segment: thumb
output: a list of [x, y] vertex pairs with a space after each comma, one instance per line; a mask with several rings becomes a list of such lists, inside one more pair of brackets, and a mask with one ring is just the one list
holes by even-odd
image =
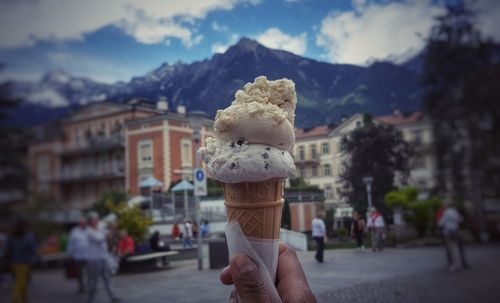
[[239, 297], [243, 303], [264, 303], [271, 302], [264, 284], [261, 279], [260, 273], [256, 264], [247, 256], [243, 254], [237, 254], [231, 259], [230, 266], [232, 279]]

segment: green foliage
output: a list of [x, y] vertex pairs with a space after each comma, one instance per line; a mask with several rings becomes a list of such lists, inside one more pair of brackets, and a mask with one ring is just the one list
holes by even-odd
[[144, 238], [148, 231], [148, 227], [154, 222], [150, 219], [145, 217], [141, 209], [137, 206], [128, 206], [125, 201], [119, 202], [114, 201], [112, 196], [109, 196], [106, 201], [105, 205], [109, 212], [115, 213], [117, 216], [117, 224], [119, 229], [126, 229], [131, 237], [132, 237], [136, 243], [144, 242]]
[[333, 221], [335, 210], [336, 209], [331, 208], [327, 210], [326, 209], [324, 221], [325, 223], [327, 234], [327, 235], [331, 235], [333, 232], [333, 227], [334, 221]]
[[405, 221], [413, 225], [421, 235], [426, 232], [430, 233], [433, 229], [435, 224], [434, 217], [437, 210], [441, 205], [441, 199], [434, 197], [424, 200], [418, 200], [418, 190], [413, 187], [406, 187], [399, 190], [395, 190], [388, 193], [385, 197], [385, 203], [387, 207], [393, 209], [397, 207], [401, 208], [404, 212]]
[[208, 178], [207, 179], [207, 195], [213, 197], [218, 197], [223, 196], [223, 190], [221, 182], [218, 181], [214, 179]]
[[110, 202], [112, 206], [115, 206], [122, 202], [126, 201], [126, 194], [123, 192], [116, 191], [112, 191], [103, 195], [100, 200], [91, 206], [88, 210], [89, 211], [94, 211], [98, 213], [101, 217], [108, 215], [110, 212], [110, 208], [106, 205]]
[[354, 209], [360, 213], [365, 213], [367, 208], [367, 194], [365, 185], [362, 180], [364, 177], [369, 176], [373, 177], [372, 190], [373, 205], [384, 213], [385, 209], [384, 198], [387, 192], [393, 189], [394, 180], [396, 172], [399, 172], [404, 178], [408, 175], [409, 167], [407, 160], [411, 154], [409, 145], [403, 138], [401, 133], [391, 126], [373, 124], [369, 116], [365, 116], [365, 121], [364, 126], [355, 130], [343, 138], [341, 142], [342, 151], [349, 156], [343, 163], [344, 169], [340, 176], [342, 184], [339, 193]]
[[423, 99], [426, 111], [433, 123], [437, 172], [437, 190], [444, 193], [452, 185], [454, 195], [478, 203], [483, 195], [500, 196], [500, 169], [498, 165], [492, 165], [500, 153], [500, 141], [497, 136], [500, 125], [500, 113], [498, 103], [500, 96], [498, 85], [500, 78], [500, 67], [498, 60], [498, 46], [483, 38], [476, 25], [477, 18], [466, 6], [466, 1], [454, 1], [454, 4], [448, 4], [446, 13], [438, 17], [429, 37], [423, 71], [424, 94]]
[[319, 187], [316, 185], [311, 185], [304, 180], [305, 179], [301, 177], [298, 177], [294, 178], [290, 178], [290, 190], [319, 190]]

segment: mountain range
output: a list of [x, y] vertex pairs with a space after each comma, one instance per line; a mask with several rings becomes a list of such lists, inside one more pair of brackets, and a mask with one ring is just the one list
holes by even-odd
[[145, 75], [132, 78], [129, 82], [120, 82], [113, 84], [103, 84], [87, 78], [71, 76], [63, 71], [54, 71], [47, 73], [39, 82], [11, 82], [1, 85], [8, 95], [22, 100], [21, 105], [11, 112], [10, 122], [27, 126], [43, 123], [60, 116], [71, 108], [92, 102], [98, 102], [103, 100], [123, 102], [133, 98], [139, 98], [154, 102], [165, 96], [171, 109], [183, 104], [189, 110], [203, 110], [213, 117], [217, 109], [226, 107], [232, 102], [235, 92], [257, 76], [266, 75], [268, 79], [289, 78], [295, 82], [298, 97], [296, 125], [302, 127], [335, 123], [343, 116], [359, 112], [368, 112], [374, 115], [388, 114], [396, 109], [406, 112], [419, 109], [421, 105], [421, 86], [419, 82], [419, 60], [410, 60], [407, 64], [399, 65], [388, 62], [375, 62], [368, 66], [358, 66], [346, 64], [331, 64], [306, 58], [281, 50], [269, 49], [255, 41], [243, 37], [238, 43], [232, 46], [223, 54], [215, 54], [212, 58], [187, 64], [183, 63], [169, 64], [165, 63]]

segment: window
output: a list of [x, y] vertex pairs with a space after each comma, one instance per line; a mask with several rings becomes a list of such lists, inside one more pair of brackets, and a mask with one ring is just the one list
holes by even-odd
[[148, 141], [143, 141], [139, 143], [139, 164], [142, 165], [152, 165], [152, 154], [153, 144], [151, 140], [146, 140]]
[[325, 164], [323, 168], [324, 176], [330, 176], [331, 174], [331, 168], [329, 164]]
[[422, 169], [426, 167], [425, 158], [423, 157], [415, 157], [413, 161], [413, 167], [417, 169]]
[[313, 166], [312, 169], [312, 177], [317, 177], [318, 173], [317, 171], [317, 167], [315, 166]]
[[326, 200], [330, 200], [334, 198], [334, 190], [332, 186], [332, 184], [328, 183], [324, 185], [324, 195]]
[[323, 143], [322, 146], [322, 153], [323, 155], [331, 153], [330, 152], [330, 148], [329, 143]]
[[316, 146], [317, 145], [313, 144], [311, 146], [310, 144], [311, 158], [312, 159], [317, 159]]
[[422, 143], [422, 134], [421, 130], [414, 130], [413, 133], [413, 141], [415, 145], [421, 145]]
[[297, 148], [299, 148], [299, 160], [304, 160], [305, 158], [305, 154], [304, 147], [305, 146], [301, 145]]
[[181, 141], [181, 152], [182, 166], [192, 166], [192, 156], [191, 139], [187, 138], [183, 138]]
[[361, 121], [357, 121], [356, 124], [356, 128], [361, 128], [362, 126], [362, 122]]
[[37, 179], [40, 181], [45, 182], [49, 180], [50, 174], [50, 159], [48, 155], [41, 155], [37, 157]]
[[300, 167], [299, 170], [299, 175], [301, 178], [305, 178], [306, 176], [305, 168], [304, 167]]

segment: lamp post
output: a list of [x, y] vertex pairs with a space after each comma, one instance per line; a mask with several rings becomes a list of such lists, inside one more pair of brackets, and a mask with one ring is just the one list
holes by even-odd
[[[201, 129], [206, 119], [206, 114], [202, 111], [192, 111], [187, 113], [187, 117], [190, 125], [193, 130], [192, 138], [194, 143], [195, 151], [198, 150], [201, 139]], [[199, 231], [197, 237], [197, 243], [198, 265], [198, 270], [203, 270], [203, 244], [200, 230], [201, 226], [200, 203], [199, 197], [195, 193], [194, 195], [196, 204], [195, 209], [195, 219], [197, 223]], [[200, 161], [196, 155], [194, 168], [198, 168]]]
[[373, 205], [372, 204], [372, 199], [371, 192], [373, 180], [373, 177], [369, 176], [362, 178], [362, 180], [366, 187], [367, 192], [368, 208], [371, 209]]
[[[362, 178], [362, 180], [366, 187], [368, 204], [368, 211], [370, 211], [373, 209], [372, 202], [372, 198], [371, 191], [372, 189], [373, 177], [369, 176]], [[371, 242], [372, 250], [374, 247], [374, 225], [373, 227], [374, 222], [371, 222], [372, 226], [371, 227]], [[369, 222], [370, 218], [367, 211], [367, 223]]]

